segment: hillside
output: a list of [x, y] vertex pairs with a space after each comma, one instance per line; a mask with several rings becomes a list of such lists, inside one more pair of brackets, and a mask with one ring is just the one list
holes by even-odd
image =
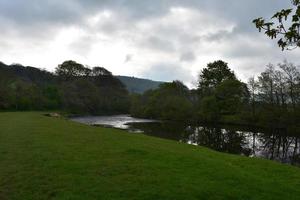
[[159, 85], [163, 83], [164, 82], [155, 81], [147, 79], [138, 78], [126, 76], [117, 76], [118, 79], [126, 86], [127, 90], [131, 93], [136, 93], [141, 94], [148, 90], [153, 89], [157, 89]]
[[87, 68], [83, 65], [74, 61], [66, 61], [56, 68], [56, 74], [54, 74], [38, 68], [27, 66], [23, 66], [19, 64], [7, 65], [0, 61], [0, 110], [13, 110], [17, 111], [26, 110], [63, 110], [72, 113], [88, 114], [127, 113], [129, 108], [129, 96], [124, 84], [104, 68], [99, 67]]

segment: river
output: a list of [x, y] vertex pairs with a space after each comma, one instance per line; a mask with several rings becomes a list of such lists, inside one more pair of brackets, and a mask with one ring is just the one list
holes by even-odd
[[300, 166], [300, 137], [295, 136], [288, 134], [283, 130], [262, 130], [251, 128], [236, 126], [226, 126], [202, 124], [191, 124], [144, 119], [134, 118], [127, 115], [117, 115], [115, 116], [92, 116], [71, 118], [73, 119], [70, 120], [91, 125], [109, 127], [127, 130], [129, 133], [140, 133], [161, 138], [170, 139], [193, 145], [198, 145], [207, 147], [217, 151], [247, 156], [250, 157], [258, 157], [273, 160], [284, 163]]

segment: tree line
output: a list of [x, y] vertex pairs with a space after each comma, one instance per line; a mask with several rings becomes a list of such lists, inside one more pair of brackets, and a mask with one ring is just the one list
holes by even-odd
[[0, 110], [61, 110], [72, 113], [102, 114], [119, 113], [124, 113], [128, 112], [130, 102], [128, 93], [124, 85], [107, 70], [102, 67], [96, 67], [90, 68], [74, 61], [65, 61], [55, 69], [55, 73], [51, 73], [46, 71], [31, 67], [25, 67], [19, 64], [15, 64], [8, 66], [0, 62]]
[[17, 64], [8, 66], [0, 62], [0, 110], [61, 110], [69, 113], [101, 115], [108, 114], [129, 113], [134, 116], [139, 117], [172, 120], [249, 125], [255, 126], [281, 128], [295, 129], [299, 130], [300, 118], [300, 76], [299, 67], [286, 61], [276, 65], [268, 64], [266, 68], [259, 76], [250, 78], [247, 84], [238, 79], [226, 62], [220, 60], [208, 64], [199, 74], [197, 89], [191, 90], [180, 81], [176, 81], [161, 84], [157, 89], [149, 90], [142, 94], [130, 94], [120, 80], [113, 76], [111, 72], [102, 67], [88, 67], [74, 61], [66, 61], [57, 67], [54, 73], [31, 67], [25, 67]]
[[238, 79], [235, 74], [224, 61], [219, 60], [208, 64], [199, 75], [198, 85], [196, 89], [190, 90], [180, 81], [175, 81], [171, 83], [163, 83], [158, 89], [148, 91], [144, 94], [132, 96], [131, 113], [134, 116], [150, 118], [156, 118], [168, 120], [185, 120], [215, 123], [224, 123], [278, 128], [299, 129], [300, 119], [300, 75], [299, 68], [293, 64], [286, 61], [277, 65], [269, 64], [264, 71], [259, 76], [250, 78], [247, 84]]

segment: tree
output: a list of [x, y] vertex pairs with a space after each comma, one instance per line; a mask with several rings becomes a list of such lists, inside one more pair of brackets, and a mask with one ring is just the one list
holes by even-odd
[[285, 127], [292, 126], [300, 122], [298, 121], [300, 114], [299, 110], [300, 84], [300, 77], [299, 68], [293, 64], [286, 61], [277, 65], [269, 64], [266, 69], [258, 78], [258, 93], [256, 103], [257, 105], [256, 110], [258, 114], [256, 116], [258, 120], [259, 124], [269, 125], [272, 127]]
[[274, 14], [270, 21], [267, 21], [261, 17], [254, 20], [253, 21], [257, 28], [260, 32], [264, 30], [266, 35], [272, 39], [278, 39], [277, 43], [283, 50], [287, 49], [288, 50], [300, 47], [300, 0], [292, 0], [292, 5], [293, 3], [294, 8], [288, 9], [283, 9], [279, 11]]
[[211, 96], [206, 96], [201, 100], [200, 105], [200, 111], [196, 114], [198, 114], [201, 121], [216, 122], [220, 119], [221, 115], [218, 102], [216, 97], [213, 95]]
[[299, 94], [300, 74], [299, 69], [292, 63], [288, 63], [287, 61], [283, 61], [285, 62], [279, 64], [279, 66], [283, 71], [285, 76], [284, 78], [288, 86], [286, 87], [288, 87], [290, 99], [292, 103], [293, 109], [295, 109], [297, 101], [297, 96], [299, 96]]
[[274, 100], [275, 82], [275, 77], [274, 79], [275, 72], [274, 65], [272, 64], [268, 64], [267, 67], [267, 69], [263, 72], [261, 74], [258, 78], [259, 82], [260, 94], [260, 99], [269, 104], [273, 106], [274, 106]]
[[215, 92], [215, 96], [217, 100], [219, 110], [220, 110], [221, 114], [229, 115], [227, 114], [233, 115], [239, 113], [241, 110], [243, 105], [248, 102], [249, 96], [249, 92], [247, 87], [245, 83], [240, 82], [242, 81], [229, 79], [224, 81], [218, 85]]
[[10, 97], [11, 95], [11, 91], [10, 91], [8, 86], [9, 84], [9, 80], [6, 73], [0, 72], [0, 110], [9, 108], [11, 103], [9, 96]]
[[56, 74], [60, 77], [61, 77], [66, 80], [69, 80], [75, 77], [87, 75], [85, 74], [89, 73], [89, 69], [88, 71], [83, 65], [71, 60], [64, 62], [56, 68]]
[[250, 79], [249, 77], [248, 84], [250, 94], [251, 108], [252, 112], [252, 116], [255, 116], [256, 110], [257, 93], [258, 89], [258, 84], [256, 80], [255, 81], [255, 77], [251, 77]]
[[207, 67], [202, 70], [200, 76], [198, 90], [200, 94], [198, 100], [198, 116], [200, 120], [213, 121], [218, 121], [224, 115], [234, 115], [239, 114], [242, 109], [243, 105], [247, 103], [249, 98], [249, 93], [247, 85], [237, 79], [234, 73], [228, 66], [228, 64], [223, 61], [219, 60], [208, 64]]
[[178, 81], [174, 81], [170, 83], [164, 83], [160, 85], [158, 89], [146, 91], [143, 95], [133, 95], [131, 105], [131, 114], [139, 117], [156, 118], [172, 120], [188, 120], [192, 117], [193, 107], [190, 97], [190, 91], [182, 82]]
[[203, 69], [200, 74], [199, 79], [198, 90], [200, 90], [202, 94], [203, 93], [210, 93], [221, 83], [226, 80], [231, 80], [229, 79], [235, 80], [236, 78], [234, 72], [229, 69], [228, 64], [223, 61], [219, 60], [212, 63], [209, 63], [206, 68]]
[[112, 73], [104, 68], [102, 67], [94, 67], [92, 70], [92, 75], [95, 76], [112, 76]]

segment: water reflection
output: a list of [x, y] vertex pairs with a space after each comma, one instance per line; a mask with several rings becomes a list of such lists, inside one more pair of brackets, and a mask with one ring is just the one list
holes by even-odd
[[153, 120], [136, 118], [132, 117], [129, 115], [114, 115], [112, 116], [93, 116], [75, 117], [70, 119], [73, 121], [74, 121], [90, 125], [98, 126], [96, 125], [103, 126], [116, 128], [123, 129], [129, 129], [128, 123], [141, 123], [158, 122], [157, 120]]
[[118, 116], [84, 117], [74, 118], [71, 120], [92, 125], [99, 125], [125, 129], [131, 132], [141, 132], [153, 136], [175, 140], [190, 144], [204, 146], [218, 151], [243, 155], [251, 157], [260, 157], [300, 166], [300, 138], [286, 133], [284, 130], [277, 129], [265, 130], [257, 130], [250, 128], [231, 126], [222, 127], [215, 125], [195, 125], [180, 123], [164, 122], [160, 122], [153, 120], [141, 119], [133, 118], [127, 115], [116, 115]]
[[186, 143], [204, 146], [218, 151], [254, 157], [260, 157], [278, 161], [284, 163], [288, 163], [296, 165], [300, 165], [300, 139], [297, 137], [288, 135], [284, 130], [250, 130], [252, 131], [242, 129], [244, 128], [230, 127], [223, 128], [215, 126], [196, 126], [174, 123], [135, 123], [130, 125], [130, 130], [142, 130], [146, 134], [180, 141]]

